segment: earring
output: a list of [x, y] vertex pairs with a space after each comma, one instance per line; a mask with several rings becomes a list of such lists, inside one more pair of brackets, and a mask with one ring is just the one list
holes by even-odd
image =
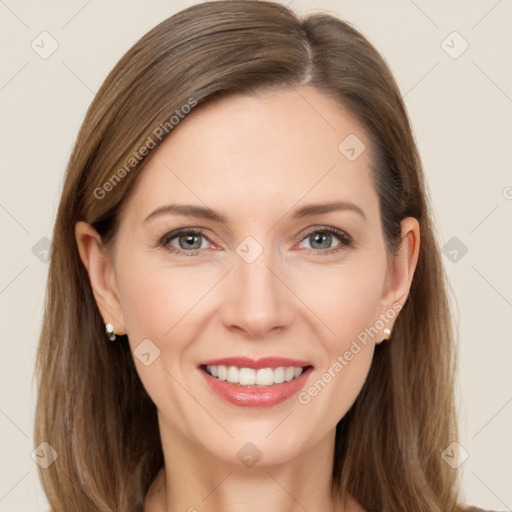
[[391, 331], [389, 328], [385, 328], [384, 331], [384, 332], [386, 335], [388, 337], [383, 339], [380, 341], [376, 343], [379, 344], [385, 341], [388, 341], [390, 337]]
[[116, 335], [114, 331], [114, 327], [111, 323], [107, 323], [105, 326], [105, 329], [107, 336], [111, 342], [116, 340]]
[[387, 337], [382, 340], [383, 341], [389, 341], [391, 333], [391, 330], [389, 328], [385, 328], [384, 331], [384, 332]]

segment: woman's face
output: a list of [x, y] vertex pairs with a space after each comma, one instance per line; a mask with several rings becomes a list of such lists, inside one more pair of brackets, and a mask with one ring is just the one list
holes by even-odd
[[[371, 182], [369, 141], [362, 127], [339, 105], [309, 86], [254, 96], [233, 96], [193, 110], [157, 149], [138, 178], [122, 214], [113, 265], [114, 286], [120, 303], [108, 305], [114, 317], [126, 328], [140, 379], [158, 409], [163, 436], [179, 436], [221, 459], [243, 464], [247, 455], [261, 456], [268, 465], [287, 461], [329, 436], [356, 399], [368, 374], [376, 343], [387, 337], [383, 329], [392, 327], [409, 288], [415, 263], [406, 250], [400, 261], [387, 261], [381, 226], [378, 198]], [[250, 361], [225, 361], [225, 366], [242, 367], [246, 370], [228, 369], [226, 379], [249, 383], [257, 381], [264, 385], [230, 383], [206, 374], [203, 364], [224, 358], [246, 358]], [[279, 383], [300, 371], [267, 370], [287, 366], [304, 368], [299, 378]], [[262, 358], [287, 358], [295, 361], [269, 361], [251, 365]], [[212, 371], [223, 378], [222, 360]]]

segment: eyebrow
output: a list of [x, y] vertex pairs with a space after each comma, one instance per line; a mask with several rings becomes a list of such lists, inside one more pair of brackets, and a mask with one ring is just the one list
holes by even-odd
[[[214, 221], [221, 224], [227, 224], [227, 218], [223, 215], [209, 208], [195, 205], [177, 204], [170, 204], [159, 207], [152, 212], [144, 219], [143, 223], [147, 223], [151, 219], [164, 214], [173, 214], [206, 219]], [[293, 213], [292, 218], [297, 219], [306, 218], [321, 214], [337, 211], [352, 211], [359, 214], [363, 219], [367, 220], [365, 213], [359, 206], [347, 201], [333, 201], [327, 202], [309, 204], [299, 208]]]

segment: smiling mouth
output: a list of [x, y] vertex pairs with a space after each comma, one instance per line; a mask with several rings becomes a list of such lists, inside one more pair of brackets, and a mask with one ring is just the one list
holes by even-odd
[[309, 365], [302, 367], [288, 366], [270, 367], [257, 369], [225, 365], [201, 365], [200, 368], [209, 375], [220, 381], [225, 381], [243, 387], [252, 387], [256, 388], [273, 386], [292, 381], [298, 378], [307, 370], [313, 366]]

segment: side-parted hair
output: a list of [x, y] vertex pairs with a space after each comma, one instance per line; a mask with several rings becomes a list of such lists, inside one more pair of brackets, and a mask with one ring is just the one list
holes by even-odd
[[68, 164], [53, 235], [44, 315], [36, 363], [38, 394], [34, 435], [35, 446], [47, 441], [59, 455], [56, 462], [38, 472], [53, 512], [141, 512], [147, 490], [164, 462], [155, 406], [139, 380], [127, 338], [109, 344], [85, 267], [80, 260], [74, 229], [79, 220], [94, 225], [107, 249], [115, 246], [119, 214], [132, 185], [151, 153], [171, 133], [177, 118], [215, 99], [232, 94], [250, 94], [309, 84], [348, 109], [364, 128], [371, 143], [373, 183], [378, 196], [387, 256], [395, 255], [401, 241], [401, 219], [412, 215], [420, 222], [421, 240], [419, 259], [408, 298], [395, 323], [391, 341], [377, 345], [368, 378], [354, 404], [337, 425], [331, 497], [341, 502], [348, 491], [370, 512], [458, 512], [459, 474], [440, 456], [446, 447], [458, 439], [454, 393], [456, 349], [448, 291], [422, 166], [401, 93], [385, 61], [367, 39], [350, 24], [322, 11], [300, 17], [284, 5], [266, 1], [238, 0], [200, 3], [173, 15], [148, 32], [121, 58], [100, 88], [86, 114]]

